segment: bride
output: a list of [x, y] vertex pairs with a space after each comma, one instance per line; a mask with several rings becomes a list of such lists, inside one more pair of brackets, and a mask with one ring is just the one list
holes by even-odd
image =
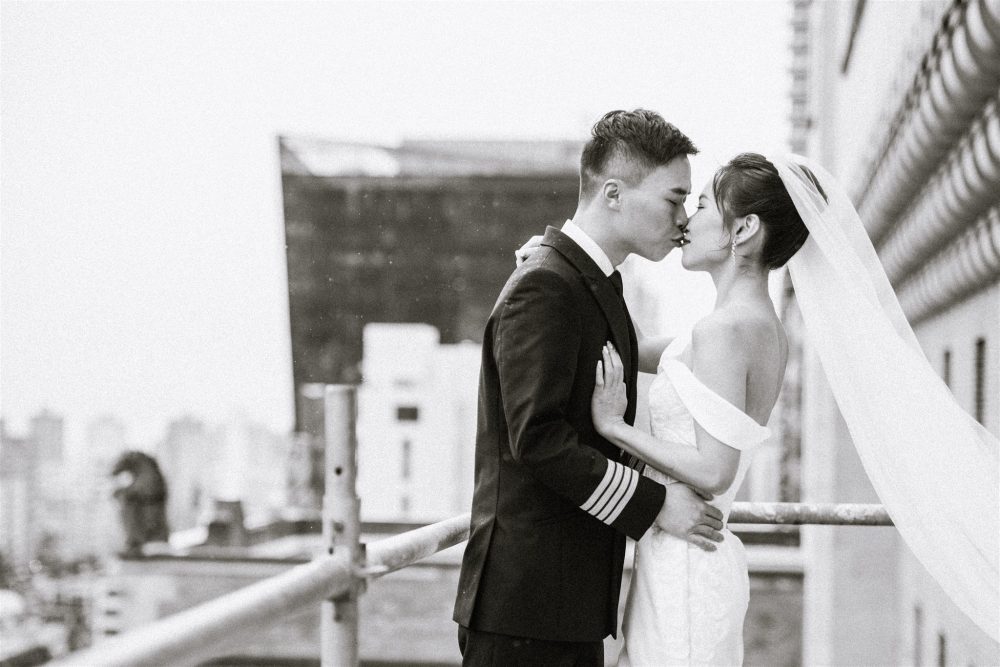
[[[750, 462], [750, 449], [770, 436], [765, 425], [781, 389], [789, 346], [768, 292], [768, 272], [783, 265], [805, 241], [807, 232], [773, 167], [762, 156], [747, 154], [734, 158], [699, 195], [697, 212], [689, 218], [682, 262], [685, 269], [709, 272], [718, 292], [714, 311], [695, 325], [691, 334], [675, 339], [663, 352], [649, 396], [651, 435], [628, 425], [623, 418], [627, 401], [621, 358], [607, 345], [598, 368], [592, 410], [595, 427], [604, 438], [648, 463], [647, 475], [665, 484], [679, 481], [716, 495], [712, 502], [727, 520], [731, 504]], [[700, 550], [686, 541], [659, 531], [651, 531], [637, 544], [631, 590], [625, 606], [624, 647], [618, 664], [655, 665], [681, 664], [742, 665], [742, 631], [749, 593], [747, 565], [742, 543], [726, 529], [715, 552]]]
[[[703, 191], [687, 226], [682, 263], [686, 269], [709, 272], [718, 291], [714, 311], [663, 349], [649, 395], [651, 435], [627, 425], [622, 418], [626, 402], [621, 359], [609, 343], [598, 365], [591, 412], [600, 435], [647, 462], [645, 474], [666, 484], [683, 483], [715, 494], [714, 504], [727, 520], [733, 499], [749, 465], [754, 447], [770, 435], [766, 425], [782, 384], [789, 345], [767, 290], [768, 272], [787, 264], [810, 342], [817, 353], [868, 476], [905, 542], [954, 602], [995, 640], [998, 634], [998, 441], [962, 410], [925, 359], [848, 196], [824, 169], [799, 156], [771, 160], [746, 152], [722, 167]], [[716, 551], [706, 551], [655, 529], [637, 543], [632, 583], [625, 609], [620, 665], [739, 665], [743, 655], [742, 629], [749, 596], [747, 565], [742, 543], [726, 529]]]

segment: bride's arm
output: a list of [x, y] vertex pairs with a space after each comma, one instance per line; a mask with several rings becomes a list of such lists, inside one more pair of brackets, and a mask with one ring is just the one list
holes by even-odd
[[635, 324], [639, 354], [639, 370], [646, 373], [656, 373], [659, 362], [663, 352], [673, 339], [671, 336], [646, 336], [639, 328], [638, 324]]
[[[592, 410], [596, 429], [606, 439], [669, 476], [716, 495], [727, 490], [735, 478], [740, 458], [740, 451], [719, 441], [695, 423], [697, 449], [681, 444], [666, 443], [625, 423], [623, 419], [626, 402], [621, 359], [613, 349], [605, 349], [603, 362], [599, 362], [597, 382], [592, 403]], [[726, 324], [700, 323], [693, 333], [694, 374], [706, 386], [741, 410], [745, 408], [746, 367], [738, 330]]]

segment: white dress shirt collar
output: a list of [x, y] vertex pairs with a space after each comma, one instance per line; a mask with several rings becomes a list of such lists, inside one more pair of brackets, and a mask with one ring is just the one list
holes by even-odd
[[606, 276], [610, 276], [614, 272], [614, 267], [607, 255], [591, 237], [571, 220], [567, 220], [561, 230], [566, 235], [576, 243], [598, 266]]

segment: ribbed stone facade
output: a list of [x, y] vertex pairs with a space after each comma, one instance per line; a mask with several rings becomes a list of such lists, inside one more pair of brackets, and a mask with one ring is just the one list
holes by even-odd
[[[996, 434], [1000, 428], [1000, 0], [915, 0], [903, 3], [793, 1], [793, 27], [809, 39], [793, 38], [791, 147], [826, 165], [847, 186], [903, 308], [929, 361], [948, 383], [957, 402]], [[803, 639], [805, 664], [1000, 664], [1000, 647], [961, 613], [913, 557], [894, 531], [864, 529], [864, 534], [807, 525], [802, 533], [805, 569]], [[877, 502], [817, 360], [792, 308], [784, 317], [794, 345], [804, 345], [799, 381], [801, 424], [790, 434], [802, 451], [802, 500], [808, 502]]]
[[886, 128], [881, 155], [870, 164], [870, 179], [856, 198], [859, 210], [910, 321], [915, 324], [952, 303], [996, 282], [1000, 276], [1000, 256], [996, 243], [996, 208], [1000, 201], [1000, 3], [995, 0], [972, 0], [951, 2], [892, 124]]

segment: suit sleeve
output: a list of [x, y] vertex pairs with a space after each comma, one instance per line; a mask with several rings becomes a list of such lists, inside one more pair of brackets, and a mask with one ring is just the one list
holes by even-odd
[[581, 321], [570, 286], [557, 274], [539, 269], [526, 273], [507, 295], [496, 324], [494, 350], [513, 458], [527, 467], [536, 479], [596, 518], [637, 540], [653, 522], [664, 502], [665, 488], [629, 467], [608, 459], [595, 449], [580, 445], [577, 433], [566, 417], [574, 385], [580, 347]]

